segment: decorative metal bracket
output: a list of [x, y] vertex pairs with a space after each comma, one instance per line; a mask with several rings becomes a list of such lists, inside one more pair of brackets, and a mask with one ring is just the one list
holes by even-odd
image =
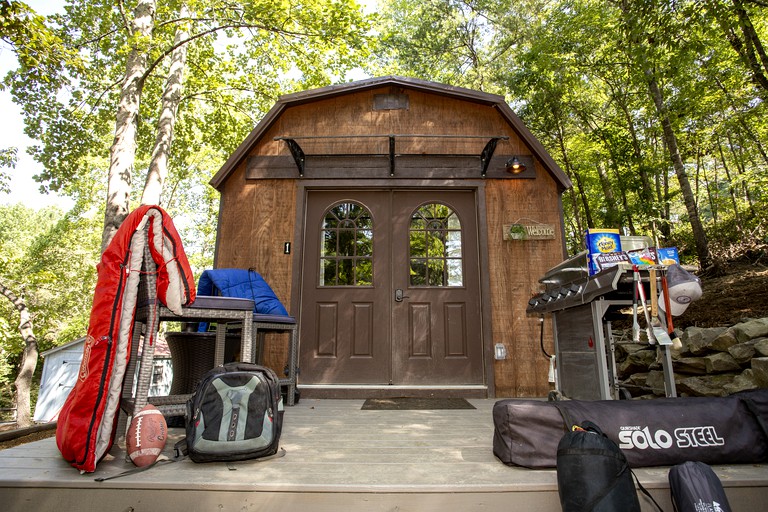
[[481, 175], [483, 178], [486, 176], [487, 170], [491, 160], [496, 148], [498, 141], [503, 139], [507, 139], [509, 137], [492, 137], [485, 146], [481, 153], [480, 157], [481, 169]]
[[[304, 176], [306, 161], [306, 156], [302, 148], [296, 141], [297, 138], [308, 139], [337, 139], [370, 138], [387, 137], [389, 145], [388, 155], [389, 161], [389, 173], [391, 177], [395, 177], [396, 141], [397, 137], [453, 138], [466, 139], [470, 139], [487, 138], [487, 136], [473, 135], [452, 135], [430, 134], [390, 134], [388, 135], [354, 135], [320, 136], [282, 137], [275, 137], [274, 140], [280, 140], [285, 141], [290, 151], [298, 170], [300, 178]], [[495, 151], [498, 141], [503, 140], [508, 140], [509, 136], [491, 136], [480, 154], [481, 174], [485, 178], [491, 160]], [[468, 155], [455, 155], [458, 156], [470, 156]]]
[[306, 161], [304, 152], [298, 143], [294, 139], [290, 138], [282, 138], [286, 142], [296, 164], [299, 172], [299, 176], [302, 177], [304, 176], [305, 164]]
[[393, 177], [395, 174], [395, 135], [391, 134], [389, 136], [389, 157], [390, 173], [390, 177]]

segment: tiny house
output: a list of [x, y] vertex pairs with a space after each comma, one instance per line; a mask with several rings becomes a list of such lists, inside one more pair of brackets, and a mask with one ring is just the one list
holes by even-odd
[[[409, 78], [390, 76], [370, 79], [282, 96], [210, 181], [221, 195], [214, 266], [254, 269], [264, 277], [299, 324], [299, 388], [303, 396], [345, 398], [387, 396], [546, 396], [549, 364], [540, 347], [541, 322], [525, 314], [528, 299], [541, 289], [537, 279], [566, 256], [561, 195], [572, 183], [501, 96]], [[275, 334], [266, 351], [266, 362], [280, 373], [287, 360], [286, 344]], [[544, 330], [544, 343], [552, 347], [552, 329]]]

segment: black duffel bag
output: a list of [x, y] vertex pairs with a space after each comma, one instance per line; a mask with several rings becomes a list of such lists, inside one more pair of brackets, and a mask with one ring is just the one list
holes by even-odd
[[588, 421], [580, 426], [576, 426], [569, 432], [562, 436], [557, 448], [557, 470], [558, 492], [563, 512], [640, 512], [641, 508], [635, 488], [631, 471], [625, 456], [615, 443], [606, 437], [599, 427]]
[[768, 459], [768, 434], [765, 427], [768, 422], [768, 390], [756, 390], [719, 398], [665, 398], [637, 401], [615, 400], [589, 401], [567, 400], [555, 402], [510, 399], [498, 401], [493, 408], [494, 429], [493, 452], [503, 463], [531, 468], [556, 467], [557, 445], [569, 425], [590, 421], [601, 426], [603, 432], [623, 450], [631, 467], [675, 465], [690, 460], [697, 460], [710, 464], [758, 463]]

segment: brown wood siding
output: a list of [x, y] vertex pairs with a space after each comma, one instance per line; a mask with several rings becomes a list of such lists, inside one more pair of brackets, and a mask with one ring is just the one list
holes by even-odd
[[[291, 273], [302, 243], [294, 239], [297, 208], [298, 171], [285, 141], [274, 137], [326, 137], [296, 140], [309, 157], [305, 178], [317, 183], [325, 177], [330, 187], [341, 178], [359, 181], [362, 172], [374, 172], [371, 183], [379, 187], [410, 176], [388, 176], [388, 137], [345, 137], [352, 135], [425, 134], [510, 137], [499, 141], [485, 183], [488, 253], [489, 301], [483, 314], [490, 317], [491, 330], [485, 343], [505, 343], [509, 355], [506, 360], [492, 362], [496, 397], [545, 397], [548, 391], [548, 363], [539, 346], [539, 319], [525, 314], [528, 299], [539, 290], [538, 278], [563, 259], [559, 186], [495, 106], [417, 90], [387, 86], [287, 105], [254, 143], [233, 173], [219, 186], [222, 196], [216, 266], [254, 268], [262, 274], [292, 314], [298, 314], [298, 304], [292, 304], [291, 286], [300, 277]], [[488, 140], [479, 138], [413, 137], [397, 139], [396, 151], [401, 165], [413, 178], [428, 179], [481, 180], [480, 168], [467, 158], [448, 155], [479, 155]], [[557, 239], [516, 242], [502, 240], [502, 226], [526, 219], [554, 225]], [[287, 361], [286, 335], [269, 335], [266, 347], [266, 362], [280, 374]], [[373, 110], [375, 94], [408, 93], [408, 110]], [[501, 164], [510, 154], [524, 158], [529, 170], [511, 180]], [[317, 157], [312, 164], [311, 155], [358, 155], [359, 165], [346, 171], [350, 157]], [[551, 319], [545, 321], [545, 346], [551, 354], [553, 344]], [[323, 174], [323, 166], [334, 160], [335, 175]], [[294, 248], [291, 255], [283, 255], [283, 243], [290, 240]], [[455, 163], [464, 158], [467, 164]]]
[[[504, 343], [507, 349], [507, 359], [494, 362], [496, 397], [542, 397], [549, 391], [548, 374], [549, 363], [540, 348], [540, 323], [537, 317], [526, 316], [527, 301], [539, 290], [538, 279], [550, 268], [563, 259], [557, 189], [552, 181], [539, 179], [534, 181], [525, 180], [489, 181], [486, 187], [486, 193], [493, 343]], [[503, 224], [532, 221], [556, 225], [557, 238], [553, 240], [506, 241], [502, 239]], [[553, 354], [552, 321], [548, 316], [545, 322], [545, 347], [548, 353]]]
[[[283, 253], [284, 242], [293, 242], [296, 202], [295, 182], [291, 180], [272, 180], [244, 181], [244, 168], [239, 170], [228, 180], [222, 193], [222, 204], [219, 225], [219, 243], [216, 262], [217, 268], [252, 268], [264, 277], [288, 311], [295, 314], [291, 309], [292, 254], [287, 255]], [[281, 376], [283, 368], [287, 362], [288, 334], [270, 334], [266, 337], [264, 362]]]
[[[499, 141], [495, 154], [530, 154], [493, 107], [415, 91], [408, 91], [411, 107], [407, 110], [372, 110], [374, 96], [390, 90], [386, 87], [327, 99], [307, 104], [288, 107], [265, 134], [250, 154], [267, 156], [290, 155], [285, 142], [280, 140], [275, 142], [274, 137], [302, 137], [399, 134], [477, 136], [513, 135], [508, 141]], [[397, 139], [397, 154], [450, 154], [479, 155], [488, 140], [480, 138], [447, 138], [416, 137]], [[387, 137], [361, 138], [324, 139], [297, 139], [307, 155], [389, 154]]]

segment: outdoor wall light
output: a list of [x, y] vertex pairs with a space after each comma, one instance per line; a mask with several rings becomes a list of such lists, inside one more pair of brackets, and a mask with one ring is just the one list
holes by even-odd
[[505, 346], [501, 343], [497, 343], [496, 345], [495, 343], [495, 359], [498, 360], [502, 360], [506, 359], [507, 353]]
[[506, 168], [507, 172], [514, 174], [518, 174], [526, 170], [526, 166], [519, 160], [517, 156], [515, 156], [506, 162]]

